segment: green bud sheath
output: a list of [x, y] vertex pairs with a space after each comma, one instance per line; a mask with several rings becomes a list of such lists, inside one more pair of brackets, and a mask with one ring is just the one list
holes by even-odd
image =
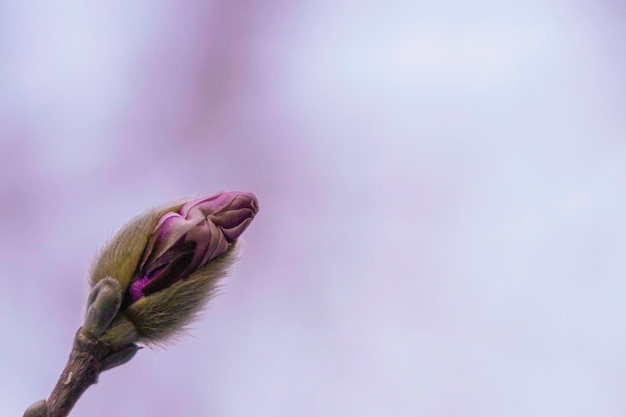
[[122, 347], [117, 350], [113, 351], [102, 359], [101, 364], [101, 372], [105, 371], [124, 364], [131, 360], [135, 355], [141, 348], [132, 342], [131, 344]]
[[122, 301], [123, 294], [119, 283], [111, 277], [106, 277], [98, 282], [92, 289], [89, 296], [87, 311], [83, 328], [84, 332], [94, 338], [100, 337], [109, 326], [120, 308]]
[[134, 324], [120, 310], [124, 295], [132, 279], [149, 238], [160, 216], [170, 211], [179, 209], [183, 204], [176, 204], [149, 211], [135, 218], [126, 224], [108, 243], [101, 251], [93, 265], [90, 277], [90, 283], [93, 292], [103, 280], [114, 280], [119, 284], [120, 302], [117, 306], [117, 310], [107, 325], [108, 329], [102, 329], [101, 324], [105, 321], [98, 310], [94, 310], [89, 302], [85, 323], [87, 332], [92, 334], [112, 346], [121, 346], [137, 341], [139, 334]]
[[216, 290], [217, 282], [229, 273], [231, 265], [237, 260], [236, 247], [230, 247], [227, 252], [190, 275], [189, 277], [176, 283], [169, 287], [142, 298], [132, 304], [124, 311], [124, 315], [134, 324], [139, 334], [139, 341], [149, 344], [159, 344], [184, 331], [186, 327], [206, 305]]
[[101, 252], [92, 269], [90, 283], [93, 288], [86, 318], [85, 331], [95, 337], [116, 348], [132, 343], [161, 344], [184, 330], [207, 303], [215, 291], [217, 282], [226, 275], [237, 258], [236, 253], [237, 240], [246, 229], [258, 211], [258, 202], [254, 194], [239, 192], [222, 192], [213, 196], [195, 199], [154, 210], [136, 218], [121, 229]]
[[183, 203], [172, 205], [151, 210], [146, 213], [135, 218], [126, 224], [109, 242], [102, 250], [92, 268], [90, 276], [90, 283], [92, 287], [105, 277], [111, 277], [119, 282], [121, 288], [124, 292], [128, 287], [150, 237], [160, 217], [167, 212], [179, 210]]

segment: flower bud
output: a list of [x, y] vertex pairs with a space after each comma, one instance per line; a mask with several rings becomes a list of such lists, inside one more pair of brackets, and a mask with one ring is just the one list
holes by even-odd
[[100, 337], [106, 330], [109, 326], [119, 310], [122, 300], [122, 293], [118, 282], [108, 276], [98, 282], [92, 289], [88, 298], [87, 310], [85, 320], [83, 327], [84, 332], [94, 338]]
[[101, 365], [101, 372], [120, 366], [130, 361], [141, 348], [132, 342], [131, 344], [123, 346], [120, 349], [114, 350], [102, 359]]
[[23, 417], [47, 417], [47, 403], [45, 399], [35, 402], [24, 412]]
[[232, 243], [242, 234], [254, 217], [258, 209], [256, 198], [250, 193], [221, 193], [212, 197], [193, 200], [187, 203], [177, 212], [168, 212], [161, 216], [148, 242], [139, 266], [138, 272], [130, 286], [130, 301], [135, 302], [143, 296], [159, 291], [182, 279], [214, 259], [224, 254]]
[[92, 271], [91, 282], [92, 286], [107, 277], [111, 277], [117, 281], [123, 299], [119, 311], [101, 338], [108, 343], [120, 345], [140, 341], [151, 343], [162, 342], [168, 337], [180, 331], [206, 303], [215, 289], [217, 281], [225, 275], [236, 258], [234, 250], [238, 239], [258, 212], [258, 203], [254, 194], [239, 192], [223, 192], [211, 197], [197, 199], [158, 210], [154, 210], [136, 219], [123, 228], [102, 252]]

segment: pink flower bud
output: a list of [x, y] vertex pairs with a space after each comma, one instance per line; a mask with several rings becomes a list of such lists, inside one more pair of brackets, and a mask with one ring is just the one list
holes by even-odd
[[258, 201], [252, 193], [238, 192], [222, 192], [210, 197], [199, 198], [188, 202], [176, 212], [167, 212], [160, 217], [149, 239], [138, 267], [137, 272], [133, 278], [129, 288], [130, 303], [134, 303], [142, 297], [166, 288], [183, 279], [225, 253], [228, 249], [246, 229], [258, 211]]

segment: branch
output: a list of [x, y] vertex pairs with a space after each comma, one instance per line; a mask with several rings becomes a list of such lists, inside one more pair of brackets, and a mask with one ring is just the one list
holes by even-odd
[[47, 401], [43, 400], [34, 404], [24, 413], [24, 417], [67, 417], [74, 406], [88, 387], [96, 383], [99, 375], [103, 368], [103, 359], [113, 351], [108, 345], [101, 341], [87, 336], [83, 333], [82, 328], [77, 331], [71, 353], [67, 363], [56, 385]]
[[67, 417], [84, 392], [97, 381], [101, 372], [127, 363], [141, 348], [134, 342], [153, 343], [162, 342], [180, 332], [196, 315], [209, 300], [219, 279], [226, 275], [235, 258], [234, 251], [237, 240], [258, 212], [258, 202], [254, 194], [241, 192], [220, 192], [214, 196], [190, 200], [159, 209], [154, 209], [127, 224], [102, 251], [92, 271], [84, 325], [77, 331], [69, 359], [48, 400], [42, 400], [30, 406], [24, 413], [23, 417]]

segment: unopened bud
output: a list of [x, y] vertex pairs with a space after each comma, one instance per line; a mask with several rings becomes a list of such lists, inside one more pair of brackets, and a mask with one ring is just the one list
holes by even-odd
[[[93, 295], [94, 300], [90, 305], [98, 314], [87, 311], [88, 330], [97, 336], [101, 334], [103, 341], [118, 346], [137, 341], [157, 343], [180, 331], [206, 303], [214, 291], [218, 280], [228, 273], [229, 268], [236, 259], [235, 252], [236, 242], [258, 212], [258, 202], [254, 194], [241, 192], [223, 192], [210, 197], [196, 199], [162, 209], [151, 211], [137, 218], [122, 229], [102, 252], [92, 271], [91, 282], [95, 290], [99, 284], [104, 286]], [[115, 280], [120, 289], [99, 283], [110, 279]], [[114, 317], [110, 317], [99, 310], [110, 311], [115, 308], [120, 309]], [[113, 297], [113, 293], [122, 294], [121, 304], [117, 305]]]

